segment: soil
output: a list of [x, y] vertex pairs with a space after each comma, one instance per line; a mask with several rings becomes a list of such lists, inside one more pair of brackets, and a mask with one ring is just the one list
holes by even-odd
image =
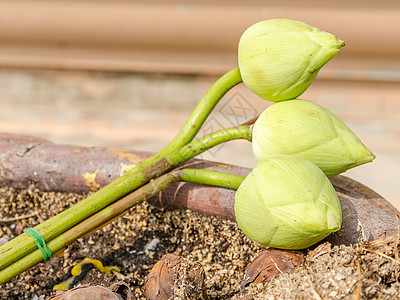
[[[234, 222], [203, 215], [187, 210], [158, 209], [145, 203], [134, 208], [117, 220], [102, 229], [71, 244], [64, 252], [63, 257], [53, 257], [50, 261], [38, 265], [21, 274], [2, 286], [0, 290], [0, 299], [44, 299], [53, 294], [52, 288], [70, 277], [70, 269], [85, 258], [100, 260], [106, 266], [118, 266], [121, 271], [110, 274], [102, 273], [91, 265], [85, 265], [81, 274], [75, 278], [72, 286], [88, 283], [95, 283], [106, 287], [121, 280], [128, 284], [136, 299], [144, 299], [143, 286], [146, 277], [151, 269], [164, 254], [172, 253], [200, 263], [203, 267], [206, 275], [205, 286], [209, 299], [350, 299], [399, 299], [400, 281], [399, 240], [397, 236], [383, 240], [351, 246], [330, 247], [326, 244], [317, 249], [306, 251], [307, 257], [303, 265], [291, 274], [282, 274], [265, 284], [251, 284], [240, 292], [240, 284], [244, 277], [247, 265], [261, 253], [264, 249], [251, 241], [243, 234]], [[85, 198], [87, 195], [42, 192], [32, 187], [27, 190], [15, 190], [4, 186], [0, 191], [0, 242], [9, 240], [22, 232], [25, 228], [34, 226]]]

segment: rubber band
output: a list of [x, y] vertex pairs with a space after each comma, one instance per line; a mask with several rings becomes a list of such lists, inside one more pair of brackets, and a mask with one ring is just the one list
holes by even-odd
[[43, 238], [40, 233], [33, 228], [28, 228], [23, 231], [25, 232], [31, 236], [34, 240], [37, 246], [41, 252], [43, 257], [44, 261], [49, 261], [52, 255], [52, 254], [50, 250], [46, 244]]

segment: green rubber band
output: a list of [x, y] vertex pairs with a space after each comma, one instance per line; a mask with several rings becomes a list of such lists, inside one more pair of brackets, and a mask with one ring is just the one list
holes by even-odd
[[23, 231], [25, 232], [31, 236], [34, 240], [42, 254], [44, 261], [49, 261], [52, 255], [52, 254], [50, 250], [46, 244], [43, 238], [40, 233], [33, 228], [28, 228]]

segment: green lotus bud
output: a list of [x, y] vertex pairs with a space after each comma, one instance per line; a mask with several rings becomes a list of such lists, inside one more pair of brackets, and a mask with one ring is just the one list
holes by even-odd
[[339, 174], [349, 169], [372, 161], [375, 157], [373, 153], [367, 149], [352, 131], [338, 118], [328, 110], [319, 105], [309, 101], [303, 100], [289, 100], [273, 104], [267, 108], [259, 117], [254, 125], [252, 133], [252, 142], [253, 152], [258, 162], [268, 159], [266, 158], [276, 155], [292, 155], [306, 159], [314, 163], [329, 177]]
[[298, 97], [308, 88], [321, 68], [338, 53], [344, 42], [333, 35], [298, 21], [286, 19], [272, 19], [259, 22], [248, 28], [241, 36], [238, 53], [239, 67], [243, 81], [248, 88], [261, 98], [274, 102]]
[[340, 203], [333, 187], [329, 180], [317, 166], [306, 160], [291, 156], [276, 156], [259, 163], [241, 184], [235, 195], [235, 214], [237, 222], [242, 231], [252, 240], [264, 246], [286, 249], [301, 249], [306, 248], [320, 241], [331, 233], [340, 229], [342, 219]]

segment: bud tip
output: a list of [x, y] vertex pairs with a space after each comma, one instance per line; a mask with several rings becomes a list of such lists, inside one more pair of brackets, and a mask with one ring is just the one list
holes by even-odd
[[338, 38], [337, 39], [337, 44], [336, 44], [338, 49], [339, 49], [345, 46], [345, 42], [342, 40]]

